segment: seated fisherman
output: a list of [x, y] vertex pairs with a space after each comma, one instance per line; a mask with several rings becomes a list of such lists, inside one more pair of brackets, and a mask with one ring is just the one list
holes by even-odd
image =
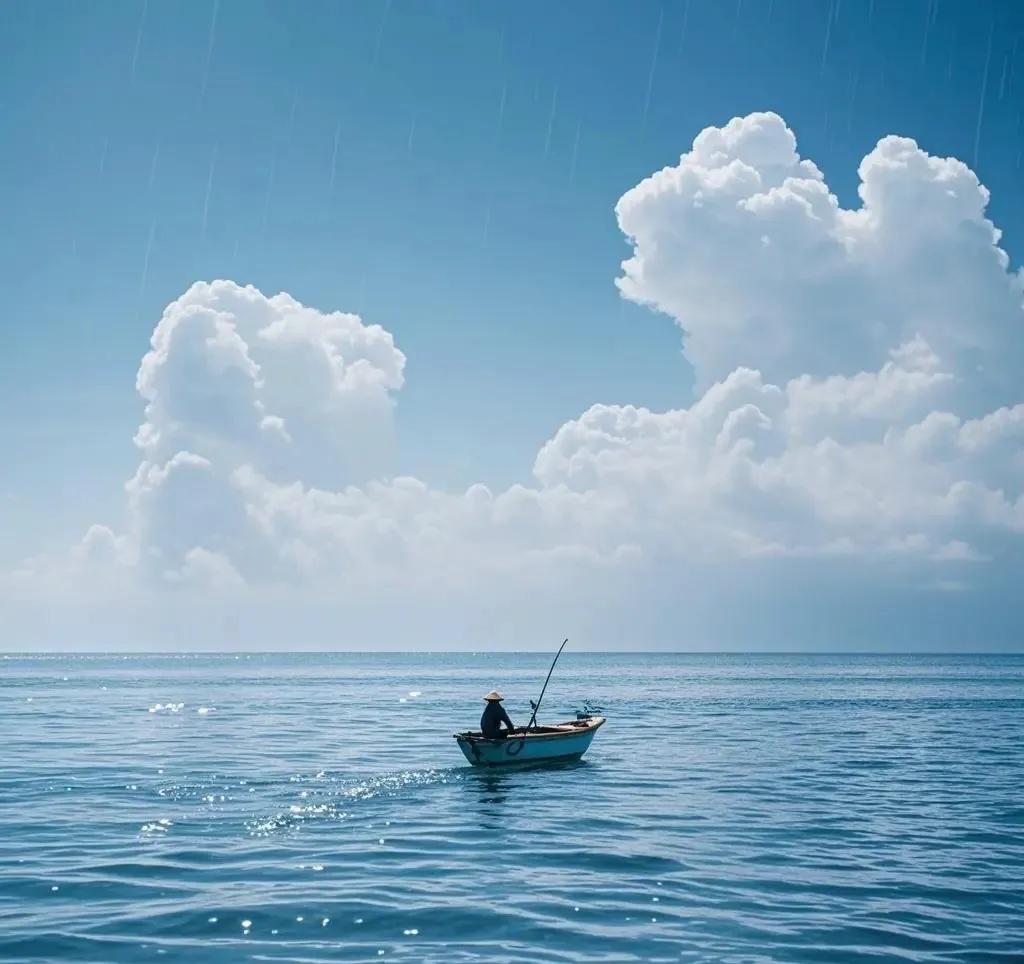
[[[515, 729], [514, 725], [505, 710], [501, 705], [503, 697], [498, 691], [493, 690], [483, 698], [488, 702], [481, 718], [481, 731], [485, 738], [495, 740], [505, 739]], [[507, 729], [501, 729], [503, 723]]]

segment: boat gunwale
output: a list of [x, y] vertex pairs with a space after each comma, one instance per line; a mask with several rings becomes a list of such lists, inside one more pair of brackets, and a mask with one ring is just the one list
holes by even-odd
[[479, 731], [469, 731], [453, 734], [453, 738], [460, 741], [475, 742], [489, 744], [506, 744], [509, 740], [520, 739], [564, 738], [582, 734], [594, 733], [608, 720], [604, 717], [597, 716], [589, 719], [586, 726], [575, 725], [577, 721], [568, 721], [558, 724], [551, 724], [551, 726], [565, 726], [571, 728], [554, 732], [541, 733], [537, 732], [512, 733], [505, 737], [497, 740], [484, 737]]

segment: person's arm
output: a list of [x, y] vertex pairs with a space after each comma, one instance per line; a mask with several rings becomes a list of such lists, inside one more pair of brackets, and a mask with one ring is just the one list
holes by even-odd
[[514, 731], [515, 727], [513, 723], [504, 708], [505, 707], [501, 707], [502, 717], [504, 722], [510, 731]]

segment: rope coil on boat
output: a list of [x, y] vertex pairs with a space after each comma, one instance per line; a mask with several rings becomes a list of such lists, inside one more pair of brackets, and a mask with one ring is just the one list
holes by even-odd
[[506, 750], [506, 755], [514, 757], [518, 755], [522, 750], [525, 744], [525, 737], [521, 737], [516, 741], [517, 745], [517, 749], [513, 752], [511, 740], [507, 740], [505, 748]]

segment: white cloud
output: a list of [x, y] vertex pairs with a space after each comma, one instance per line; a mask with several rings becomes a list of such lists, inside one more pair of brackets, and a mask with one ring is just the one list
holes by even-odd
[[146, 402], [146, 418], [135, 439], [150, 464], [161, 464], [182, 450], [222, 463], [249, 464], [282, 481], [298, 479], [332, 487], [365, 480], [388, 471], [393, 447], [393, 393], [402, 387], [405, 359], [383, 327], [364, 324], [358, 316], [339, 312], [325, 313], [306, 307], [284, 293], [269, 298], [251, 286], [242, 287], [228, 281], [196, 284], [166, 308], [152, 336], [152, 347], [141, 362], [136, 387]]
[[971, 170], [956, 159], [931, 157], [908, 138], [884, 137], [859, 166], [861, 208], [843, 210], [814, 163], [799, 158], [794, 135], [776, 114], [764, 113], [733, 119], [724, 128], [703, 130], [677, 164], [657, 172], [623, 195], [616, 208], [619, 224], [634, 246], [618, 284], [625, 296], [671, 315], [684, 330], [686, 352], [704, 386], [742, 365], [759, 368], [773, 382], [804, 374], [821, 376], [871, 371], [888, 351], [919, 336], [968, 389], [1002, 403], [1013, 401], [1024, 348], [1021, 276], [1010, 272], [998, 231], [985, 215], [988, 193]]
[[169, 582], [197, 588], [201, 590], [227, 591], [240, 589], [246, 584], [229, 559], [223, 554], [209, 551], [200, 547], [194, 547], [184, 554], [184, 562], [180, 569], [168, 571], [165, 576]]
[[[966, 548], [989, 528], [1017, 530], [1021, 522], [1020, 409], [1004, 410], [974, 421], [936, 413], [921, 417], [921, 404], [951, 379], [922, 361], [920, 346], [899, 351], [878, 372], [816, 379], [804, 375], [780, 387], [765, 383], [758, 372], [740, 368], [709, 389], [690, 409], [659, 414], [627, 407], [596, 405], [580, 419], [564, 425], [538, 456], [535, 474], [549, 488], [562, 484], [576, 490], [617, 495], [638, 529], [649, 519], [651, 540], [668, 540], [678, 553], [724, 551], [731, 555], [867, 553], [910, 553], [933, 559], [965, 559], [965, 552], [949, 550], [951, 540]], [[942, 428], [942, 445], [928, 440]]]
[[386, 331], [349, 314], [325, 313], [225, 281], [195, 285], [165, 310], [137, 376], [147, 413], [136, 440], [144, 458], [127, 488], [130, 523], [123, 534], [95, 526], [67, 559], [33, 559], [16, 573], [16, 586], [86, 585], [113, 598], [128, 592], [287, 599], [288, 592], [350, 610], [362, 605], [425, 612], [440, 604], [516, 618], [617, 600], [622, 613], [640, 593], [659, 593], [662, 606], [685, 586], [724, 619], [723, 593], [756, 595], [760, 584], [785, 587], [787, 570], [810, 558], [868, 594], [880, 561], [913, 569], [908, 585], [968, 594], [974, 572], [1016, 548], [1024, 526], [1024, 409], [1005, 377], [1021, 359], [1021, 287], [984, 212], [988, 194], [961, 162], [930, 157], [906, 138], [884, 138], [860, 165], [862, 208], [843, 211], [812, 162], [798, 159], [794, 134], [774, 114], [756, 114], [701, 133], [681, 160], [627, 192], [617, 206], [618, 221], [635, 248], [618, 283], [626, 296], [673, 315], [704, 386], [691, 406], [663, 412], [600, 403], [562, 426], [536, 455], [533, 485], [450, 493], [389, 473], [393, 399], [403, 383], [404, 357]]
[[244, 557], [249, 576], [264, 580], [281, 575], [278, 547], [266, 544], [234, 475], [241, 467], [282, 485], [297, 481], [331, 488], [365, 481], [388, 471], [393, 445], [393, 392], [401, 388], [405, 359], [383, 327], [364, 324], [358, 316], [338, 312], [324, 313], [305, 307], [284, 293], [268, 298], [254, 288], [220, 281], [196, 284], [165, 310], [137, 374], [137, 388], [147, 403], [145, 420], [135, 439], [145, 458], [128, 489], [132, 528], [142, 567], [151, 577], [192, 585], [206, 572], [220, 585], [241, 579], [232, 558]]

